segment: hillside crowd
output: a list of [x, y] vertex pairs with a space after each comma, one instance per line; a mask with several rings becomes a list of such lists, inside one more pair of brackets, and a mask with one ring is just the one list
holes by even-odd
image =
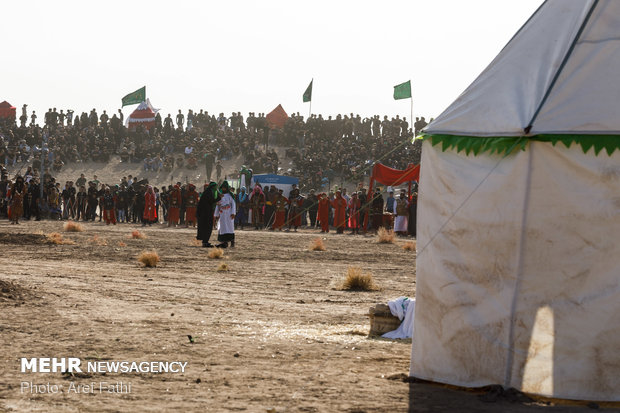
[[[222, 113], [216, 116], [202, 110], [196, 113], [190, 110], [186, 115], [179, 110], [174, 119], [170, 113], [164, 119], [158, 111], [154, 127], [148, 130], [140, 125], [130, 129], [125, 126], [122, 110], [110, 116], [105, 110], [100, 114], [94, 108], [90, 113], [74, 114], [72, 110], [59, 110], [51, 108], [43, 115], [42, 126], [37, 123], [38, 116], [34, 111], [29, 115], [25, 104], [18, 120], [0, 121], [0, 163], [10, 168], [28, 166], [38, 171], [60, 172], [65, 164], [93, 161], [106, 163], [114, 156], [122, 162], [141, 163], [145, 170], [166, 171], [205, 168], [208, 181], [218, 162], [242, 155], [244, 164], [257, 173], [274, 173], [299, 177], [301, 188], [330, 187], [327, 182], [346, 181], [367, 174], [372, 164], [377, 161], [394, 168], [403, 169], [410, 163], [419, 163], [420, 143], [411, 143], [411, 138], [427, 125], [424, 118], [417, 119], [412, 130], [406, 118], [378, 116], [362, 118], [355, 114], [331, 116], [313, 115], [307, 119], [297, 113], [290, 116], [281, 129], [270, 129], [264, 113], [250, 113], [245, 119], [238, 111], [227, 117]], [[284, 170], [273, 146], [287, 147], [286, 157], [292, 160], [292, 167]]]
[[[190, 182], [149, 189], [148, 181], [129, 176], [109, 185], [99, 182], [95, 176], [88, 180], [82, 175], [74, 181], [58, 182], [53, 177], [66, 163], [107, 162], [114, 158], [121, 162], [141, 164], [145, 172], [151, 171], [205, 168], [207, 180], [221, 182], [221, 161], [241, 156], [250, 173], [272, 173], [298, 177], [300, 184], [288, 197], [282, 196], [275, 187], [261, 188], [255, 197], [254, 188], [234, 195], [241, 212], [236, 220], [237, 225], [276, 229], [321, 226], [326, 233], [332, 225], [336, 230], [374, 228], [383, 225], [383, 212], [397, 216], [392, 196], [385, 192], [386, 202], [360, 187], [352, 192], [331, 190], [335, 182], [362, 181], [376, 161], [397, 169], [403, 169], [410, 163], [420, 163], [420, 141], [412, 142], [412, 136], [426, 126], [425, 118], [416, 119], [412, 131], [406, 118], [379, 116], [364, 118], [354, 114], [333, 116], [312, 115], [308, 120], [296, 113], [290, 116], [281, 128], [270, 128], [265, 114], [250, 113], [245, 120], [240, 113], [212, 115], [205, 111], [183, 113], [179, 110], [174, 119], [169, 113], [163, 120], [158, 111], [154, 126], [149, 129], [139, 126], [128, 130], [121, 110], [111, 116], [104, 111], [100, 114], [94, 109], [87, 115], [51, 108], [43, 115], [43, 126], [39, 125], [34, 111], [29, 117], [25, 104], [18, 120], [0, 122], [0, 164], [3, 170], [0, 185], [0, 214], [8, 216], [12, 205], [22, 205], [12, 210], [23, 219], [60, 219], [105, 220], [109, 223], [126, 222], [146, 224], [165, 221], [170, 226], [195, 224], [191, 211], [200, 194]], [[152, 194], [158, 212], [144, 220], [145, 194]], [[292, 161], [292, 169], [282, 170], [275, 146], [286, 148], [285, 157]], [[407, 208], [415, 203], [414, 196], [407, 195]], [[9, 178], [7, 168], [19, 171], [14, 177]], [[260, 206], [251, 204], [262, 198]]]

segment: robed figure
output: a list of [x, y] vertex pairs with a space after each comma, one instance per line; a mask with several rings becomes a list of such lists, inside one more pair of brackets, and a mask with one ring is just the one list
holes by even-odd
[[143, 215], [143, 226], [147, 224], [150, 225], [157, 221], [157, 213], [156, 196], [154, 192], [153, 187], [149, 185], [147, 188], [147, 192], [144, 194], [145, 200]]
[[221, 195], [218, 190], [216, 182], [212, 182], [207, 186], [206, 184], [204, 190], [201, 196], [196, 210], [197, 222], [198, 222], [197, 231], [197, 239], [202, 241], [202, 247], [215, 247], [209, 242], [213, 228], [213, 222], [214, 213], [217, 202], [221, 199]]

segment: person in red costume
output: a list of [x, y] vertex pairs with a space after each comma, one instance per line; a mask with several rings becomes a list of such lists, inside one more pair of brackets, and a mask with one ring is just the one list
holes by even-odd
[[191, 224], [194, 228], [196, 225], [196, 207], [199, 200], [199, 196], [195, 189], [195, 185], [189, 184], [188, 190], [185, 196], [186, 213], [185, 224], [187, 228]]
[[337, 233], [343, 233], [345, 225], [346, 208], [347, 204], [346, 199], [343, 198], [340, 190], [336, 191], [336, 195], [335, 199], [330, 203], [334, 209], [334, 225], [337, 229]]
[[157, 219], [156, 196], [152, 186], [149, 185], [145, 194], [145, 201], [143, 215], [143, 222], [142, 226], [144, 226], [148, 223], [149, 227], [154, 221], [155, 223]]
[[288, 203], [288, 199], [283, 195], [283, 191], [281, 188], [278, 193], [274, 199], [273, 203], [275, 210], [275, 217], [274, 222], [271, 229], [273, 230], [278, 229], [280, 232], [285, 224], [286, 214], [286, 207]]
[[360, 224], [359, 219], [359, 210], [361, 206], [361, 202], [358, 196], [357, 192], [353, 192], [350, 200], [348, 205], [349, 209], [349, 226], [352, 230], [351, 234], [359, 234], [359, 228]]
[[182, 201], [181, 195], [181, 191], [179, 185], [175, 185], [170, 193], [169, 198], [168, 223], [169, 227], [174, 225], [176, 227], [179, 221], [180, 208]]
[[321, 193], [318, 197], [318, 220], [321, 225], [321, 233], [329, 233], [329, 211], [330, 201], [325, 193]]

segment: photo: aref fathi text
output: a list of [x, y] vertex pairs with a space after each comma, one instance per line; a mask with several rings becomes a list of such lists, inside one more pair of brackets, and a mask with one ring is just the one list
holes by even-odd
[[21, 393], [40, 394], [54, 394], [66, 392], [68, 394], [100, 394], [104, 393], [113, 394], [128, 394], [132, 392], [132, 386], [131, 382], [125, 382], [121, 381], [112, 383], [104, 381], [85, 383], [79, 383], [71, 382], [67, 384], [36, 383], [25, 381], [20, 382], [20, 389]]

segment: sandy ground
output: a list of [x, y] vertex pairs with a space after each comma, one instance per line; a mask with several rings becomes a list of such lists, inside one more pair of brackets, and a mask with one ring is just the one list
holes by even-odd
[[[293, 233], [258, 231], [238, 231], [237, 249], [226, 249], [224, 259], [208, 259], [207, 250], [196, 246], [193, 229], [170, 229], [159, 226], [84, 224], [84, 232], [65, 233], [61, 222], [26, 222], [16, 227], [0, 221], [0, 358], [0, 411], [86, 411], [90, 412], [147, 411], [349, 412], [468, 411], [586, 411], [588, 407], [556, 406], [516, 397], [452, 389], [441, 385], [407, 381], [411, 342], [368, 338], [368, 309], [375, 304], [415, 292], [415, 253], [402, 250], [402, 239], [395, 244], [377, 244], [374, 236], [326, 235], [326, 252], [310, 252], [307, 245], [320, 234], [310, 230]], [[187, 361], [185, 373], [119, 373], [70, 375], [20, 372], [20, 357], [78, 357], [85, 361]], [[336, 289], [350, 265], [357, 265], [372, 273], [381, 290], [373, 292], [349, 292]], [[144, 250], [156, 250], [162, 258], [157, 268], [144, 268], [135, 258]], [[22, 382], [60, 386], [58, 394], [40, 393], [22, 388]], [[129, 393], [100, 392], [100, 383], [115, 384], [121, 381], [132, 386]], [[75, 245], [49, 244], [44, 234], [59, 232]], [[95, 391], [84, 393], [68, 392], [70, 386], [88, 385], [95, 383]], [[146, 235], [146, 239], [130, 239], [131, 232], [137, 228]], [[216, 271], [221, 263], [226, 263], [230, 271]]]

